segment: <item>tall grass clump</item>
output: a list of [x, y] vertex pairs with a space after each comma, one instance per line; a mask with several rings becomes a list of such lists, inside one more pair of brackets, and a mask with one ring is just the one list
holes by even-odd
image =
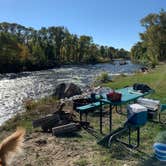
[[111, 81], [111, 79], [108, 73], [107, 72], [103, 72], [98, 76], [97, 77], [95, 81], [95, 82], [99, 84], [102, 83], [107, 83]]
[[157, 136], [155, 140], [157, 142], [166, 144], [166, 131], [162, 131], [164, 132], [160, 132]]

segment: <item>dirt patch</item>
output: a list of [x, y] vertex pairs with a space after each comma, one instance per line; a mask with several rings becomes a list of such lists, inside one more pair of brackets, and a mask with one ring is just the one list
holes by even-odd
[[82, 148], [79, 143], [79, 142], [71, 140], [67, 142], [66, 138], [58, 138], [53, 136], [49, 133], [45, 133], [38, 132], [34, 133], [30, 134], [32, 135], [27, 135], [24, 146], [24, 153], [15, 160], [13, 164], [15, 166], [21, 165], [22, 166], [36, 166], [40, 165], [45, 166], [71, 166], [76, 165], [75, 162], [80, 159], [83, 155], [86, 159], [87, 156], [88, 158], [90, 153], [87, 153], [87, 151], [90, 152], [90, 148]]

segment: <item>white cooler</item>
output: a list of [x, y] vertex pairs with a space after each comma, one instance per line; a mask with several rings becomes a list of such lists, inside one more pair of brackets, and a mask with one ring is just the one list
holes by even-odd
[[160, 101], [158, 100], [149, 99], [145, 98], [139, 98], [138, 100], [137, 98], [137, 103], [144, 106], [148, 109], [154, 111], [158, 110], [160, 106]]

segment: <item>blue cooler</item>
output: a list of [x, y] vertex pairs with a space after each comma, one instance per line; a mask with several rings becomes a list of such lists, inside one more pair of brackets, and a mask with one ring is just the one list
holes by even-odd
[[132, 105], [128, 105], [127, 112], [127, 114], [128, 122], [134, 125], [141, 126], [146, 124], [147, 120], [147, 108], [139, 104], [130, 104]]

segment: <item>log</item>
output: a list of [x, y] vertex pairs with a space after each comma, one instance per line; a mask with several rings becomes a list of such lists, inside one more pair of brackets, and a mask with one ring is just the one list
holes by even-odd
[[60, 120], [60, 116], [57, 114], [52, 114], [47, 116], [33, 121], [33, 125], [34, 129], [36, 127], [44, 126], [42, 125], [46, 126], [48, 125], [48, 126], [58, 123]]
[[78, 131], [80, 128], [80, 124], [76, 123], [68, 123], [70, 124], [63, 125], [56, 127], [52, 128], [52, 134], [55, 135], [59, 135], [68, 133], [72, 133]]
[[42, 128], [49, 128], [49, 126], [52, 127], [50, 126], [54, 127], [56, 123], [57, 124], [61, 119], [61, 115], [63, 112], [62, 110], [65, 105], [65, 103], [60, 103], [57, 108], [57, 111], [52, 114], [48, 115], [47, 116], [33, 121], [33, 127], [36, 128], [34, 127], [38, 127], [42, 126]]
[[65, 104], [66, 103], [60, 103], [58, 107], [57, 106], [57, 111], [52, 114], [48, 115], [47, 116], [33, 121], [33, 123], [32, 123], [34, 128], [37, 127], [41, 127], [45, 132], [52, 131], [52, 128], [55, 127], [62, 125], [64, 125], [70, 123], [73, 119], [72, 120], [72, 115], [69, 113], [67, 113], [63, 111], [62, 110]]

